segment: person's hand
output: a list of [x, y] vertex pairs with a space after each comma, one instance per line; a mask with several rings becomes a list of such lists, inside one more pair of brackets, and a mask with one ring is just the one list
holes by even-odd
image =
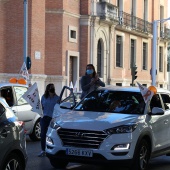
[[96, 82], [95, 78], [92, 78], [90, 84], [91, 85], [92, 85]]
[[95, 79], [95, 81], [98, 81], [99, 80], [99, 76], [100, 75], [96, 74]]

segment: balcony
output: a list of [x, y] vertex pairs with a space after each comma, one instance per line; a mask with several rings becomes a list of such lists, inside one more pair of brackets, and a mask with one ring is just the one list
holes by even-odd
[[125, 26], [137, 31], [144, 33], [151, 34], [152, 34], [152, 23], [149, 22], [145, 20], [141, 19], [137, 17], [121, 11], [119, 13], [119, 25]]
[[97, 4], [97, 16], [99, 16], [101, 20], [114, 21], [114, 20], [118, 21], [118, 10], [117, 6], [115, 6], [111, 4], [104, 1], [100, 2]]
[[160, 37], [164, 40], [170, 40], [170, 29], [166, 27], [162, 27], [160, 31]]

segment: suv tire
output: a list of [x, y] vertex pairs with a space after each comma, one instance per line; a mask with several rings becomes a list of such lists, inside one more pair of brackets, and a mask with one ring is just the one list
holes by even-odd
[[68, 164], [68, 162], [67, 161], [63, 161], [55, 159], [49, 158], [50, 162], [53, 167], [57, 169], [58, 168], [65, 168]]
[[150, 146], [147, 141], [148, 140], [142, 139], [136, 147], [134, 155], [132, 167], [131, 166], [130, 170], [146, 170], [147, 168], [150, 157], [151, 150]]
[[7, 169], [15, 169], [16, 168], [18, 170], [24, 170], [25, 168], [25, 166], [23, 162], [25, 161], [23, 160], [22, 159], [19, 155], [15, 153], [10, 153], [12, 154], [8, 154], [10, 155], [5, 159], [4, 164], [2, 169], [4, 170]]
[[40, 137], [41, 133], [40, 120], [41, 119], [38, 119], [35, 124], [33, 130], [33, 131], [29, 136], [32, 141], [38, 141], [42, 138]]

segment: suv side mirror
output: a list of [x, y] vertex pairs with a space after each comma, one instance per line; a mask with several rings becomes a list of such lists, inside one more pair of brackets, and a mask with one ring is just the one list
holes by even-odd
[[153, 107], [151, 113], [150, 111], [149, 115], [163, 115], [164, 114], [164, 110], [161, 108], [157, 107]]
[[72, 109], [74, 106], [69, 102], [64, 102], [60, 104], [60, 108], [65, 109]]

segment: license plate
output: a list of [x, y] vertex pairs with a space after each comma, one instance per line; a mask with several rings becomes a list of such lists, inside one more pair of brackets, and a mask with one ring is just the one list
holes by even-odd
[[93, 155], [93, 151], [91, 150], [87, 150], [77, 149], [73, 149], [67, 148], [66, 151], [66, 155], [82, 156], [85, 157], [92, 157]]

